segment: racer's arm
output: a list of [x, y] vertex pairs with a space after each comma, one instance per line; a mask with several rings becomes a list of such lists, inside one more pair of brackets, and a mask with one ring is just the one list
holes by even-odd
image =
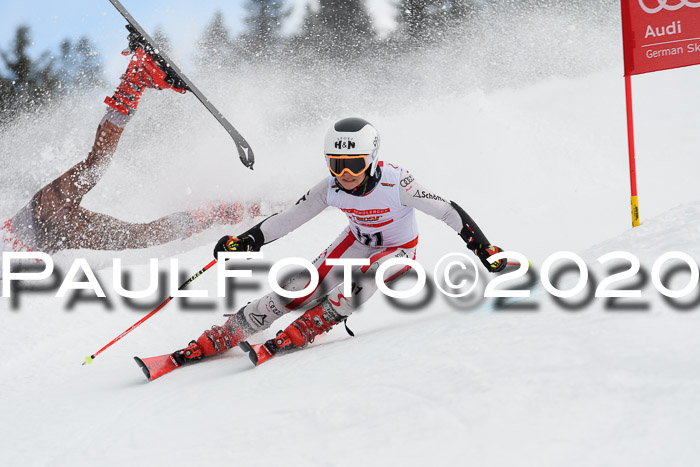
[[406, 170], [402, 169], [400, 185], [400, 201], [404, 205], [413, 207], [444, 222], [458, 233], [471, 249], [470, 245], [478, 244], [489, 245], [490, 243], [482, 231], [471, 217], [458, 205], [454, 202], [446, 200], [421, 184]]
[[307, 222], [328, 207], [327, 200], [328, 180], [324, 179], [313, 187], [292, 206], [281, 212], [271, 215], [247, 231], [237, 236], [223, 236], [216, 245], [214, 251], [214, 257], [220, 251], [258, 251], [262, 246], [280, 238]]
[[458, 233], [465, 242], [467, 247], [477, 255], [485, 266], [492, 272], [498, 272], [506, 266], [506, 261], [500, 260], [492, 264], [488, 262], [488, 257], [503, 250], [492, 245], [474, 220], [455, 201], [448, 201], [422, 185], [407, 170], [402, 169], [400, 180], [400, 200], [403, 205], [413, 207], [444, 222]]

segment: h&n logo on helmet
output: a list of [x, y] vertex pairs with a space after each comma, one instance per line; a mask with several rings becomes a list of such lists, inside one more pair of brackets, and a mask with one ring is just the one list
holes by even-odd
[[334, 145], [336, 149], [351, 149], [355, 148], [355, 142], [348, 138], [339, 138], [335, 143]]

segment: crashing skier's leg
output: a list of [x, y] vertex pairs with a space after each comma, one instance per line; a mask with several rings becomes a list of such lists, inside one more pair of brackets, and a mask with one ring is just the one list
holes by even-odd
[[187, 211], [191, 220], [188, 228], [186, 232], [187, 237], [200, 232], [215, 225], [235, 224], [247, 217], [253, 218], [261, 215], [259, 204], [252, 204], [246, 207], [242, 203], [236, 202], [226, 202], [228, 203], [214, 204], [200, 208]]
[[166, 82], [167, 74], [158, 64], [141, 46], [136, 46], [126, 71], [121, 77], [121, 82], [112, 96], [105, 99], [105, 103], [123, 114], [128, 115], [132, 114], [137, 108], [140, 99], [143, 93], [146, 88], [163, 89], [173, 89], [179, 92], [186, 92], [182, 89], [177, 89]]

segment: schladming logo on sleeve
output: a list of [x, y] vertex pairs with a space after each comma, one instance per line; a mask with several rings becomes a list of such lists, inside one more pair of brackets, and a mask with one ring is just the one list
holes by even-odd
[[[700, 8], [700, 1], [684, 0], [638, 0], [641, 7], [646, 13], [653, 14], [657, 13], [662, 10], [674, 11], [686, 6], [693, 8]], [[655, 4], [655, 6], [648, 6], [648, 4]]]

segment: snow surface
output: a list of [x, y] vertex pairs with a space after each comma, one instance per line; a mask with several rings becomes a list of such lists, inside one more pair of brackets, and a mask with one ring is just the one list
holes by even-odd
[[[447, 52], [436, 51], [410, 65], [413, 74], [391, 90], [343, 81], [345, 100], [320, 93], [314, 80], [298, 80], [258, 70], [245, 77], [199, 76], [203, 89], [255, 147], [258, 160], [254, 173], [242, 168], [227, 137], [192, 97], [152, 92], [127, 130], [110, 171], [85, 201], [87, 207], [137, 222], [216, 199], [261, 202], [268, 213], [296, 199], [324, 174], [320, 144], [328, 123], [346, 115], [364, 115], [382, 132], [382, 158], [405, 166], [444, 197], [458, 201], [475, 218], [495, 244], [528, 255], [538, 272], [547, 256], [563, 249], [579, 254], [590, 268], [592, 286], [612, 272], [596, 259], [613, 251], [630, 251], [641, 260], [643, 273], [620, 285], [642, 289], [642, 298], [618, 300], [590, 299], [588, 289], [562, 306], [535, 281], [532, 297], [498, 310], [493, 299], [449, 300], [437, 293], [412, 312], [399, 309], [379, 295], [348, 320], [356, 338], [337, 328], [305, 350], [271, 361], [256, 370], [239, 350], [147, 383], [131, 357], [168, 354], [266, 289], [263, 271], [253, 277], [258, 287], [238, 289], [227, 299], [178, 299], [85, 367], [79, 363], [153, 308], [160, 299], [141, 300], [141, 311], [125, 304], [112, 288], [112, 257], [120, 257], [133, 275], [133, 289], [147, 286], [148, 258], [179, 259], [181, 270], [190, 274], [210, 261], [212, 245], [222, 234], [239, 232], [253, 223], [216, 229], [175, 244], [124, 253], [79, 251], [61, 252], [53, 257], [64, 272], [76, 256], [88, 258], [107, 294], [109, 301], [55, 297], [55, 290], [19, 293], [17, 302], [0, 298], [0, 466], [178, 465], [283, 465], [697, 466], [700, 433], [698, 291], [672, 305], [655, 290], [650, 279], [652, 264], [665, 252], [679, 250], [700, 259], [700, 204], [697, 200], [699, 70], [691, 68], [635, 77], [634, 84], [642, 227], [630, 229], [624, 94], [617, 24], [554, 16], [524, 24], [532, 37], [551, 37], [541, 46], [526, 41], [497, 65], [484, 58], [458, 62]], [[105, 91], [78, 97], [1, 131], [0, 217], [10, 217], [39, 188], [88, 153]], [[269, 263], [292, 255], [312, 259], [344, 227], [344, 215], [328, 210], [307, 225], [263, 249]], [[465, 250], [454, 231], [421, 214], [420, 261], [429, 272], [443, 254]], [[435, 63], [471, 67], [462, 86], [434, 74]], [[581, 34], [592, 56], [576, 55], [560, 34]], [[191, 286], [215, 295], [216, 274], [208, 271]], [[288, 315], [251, 341], [262, 341], [292, 321]], [[665, 284], [680, 289], [688, 279], [681, 271]], [[484, 50], [504, 52], [506, 43], [492, 42]], [[566, 288], [576, 277], [567, 275], [558, 286]], [[549, 28], [561, 23], [569, 27], [556, 34]]]

